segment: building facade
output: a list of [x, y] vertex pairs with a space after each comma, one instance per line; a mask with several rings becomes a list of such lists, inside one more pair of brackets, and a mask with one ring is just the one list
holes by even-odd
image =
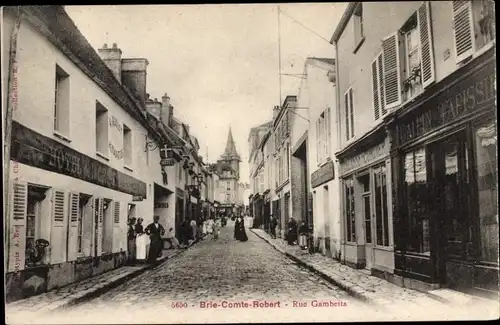
[[304, 78], [301, 83], [297, 101], [297, 113], [291, 116], [292, 123], [291, 134], [291, 185], [293, 201], [292, 206], [292, 214], [304, 220], [312, 231], [313, 239], [310, 246], [328, 256], [340, 258], [340, 224], [339, 185], [338, 172], [338, 164], [334, 164], [334, 154], [337, 148], [336, 123], [336, 95], [332, 77], [335, 73], [334, 59], [324, 58], [307, 58], [304, 67]]
[[[496, 76], [494, 72], [494, 15], [492, 1], [447, 1], [443, 2], [402, 3], [395, 6], [391, 3], [350, 3], [332, 39], [337, 48], [339, 112], [341, 123], [342, 148], [338, 154], [343, 182], [344, 227], [346, 258], [358, 267], [367, 267], [375, 274], [386, 277], [401, 285], [428, 288], [443, 286], [481, 294], [498, 292], [498, 214], [495, 199], [497, 195], [497, 174], [496, 163]], [[369, 91], [373, 96], [361, 96]]]
[[[4, 97], [3, 108], [12, 107], [12, 119], [10, 140], [10, 166], [8, 174], [5, 227], [5, 247], [7, 278], [7, 299], [10, 301], [33, 295], [89, 277], [123, 265], [127, 256], [127, 216], [144, 216], [144, 223], [151, 222], [155, 211], [155, 184], [165, 188], [160, 162], [160, 155], [144, 149], [150, 144], [155, 147], [174, 146], [166, 134], [151, 120], [145, 104], [145, 79], [147, 59], [125, 59], [119, 80], [84, 38], [61, 6], [26, 6], [19, 9], [3, 8], [3, 29], [15, 39], [16, 51], [9, 51], [12, 38], [4, 36], [2, 46], [2, 67], [10, 72], [13, 87], [7, 87], [9, 74], [4, 74], [2, 84]], [[168, 224], [173, 207], [163, 214], [163, 221]], [[175, 185], [175, 178], [168, 178], [170, 189]], [[134, 71], [127, 70], [129, 64], [136, 65]], [[166, 166], [167, 174], [176, 167]], [[17, 13], [23, 14], [18, 21]], [[161, 198], [170, 203], [168, 197]]]

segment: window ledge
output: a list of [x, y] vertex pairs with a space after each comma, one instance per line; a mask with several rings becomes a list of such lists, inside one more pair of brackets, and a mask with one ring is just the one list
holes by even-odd
[[358, 43], [355, 47], [353, 51], [353, 55], [354, 53], [355, 55], [360, 48], [364, 42], [365, 41], [365, 37], [363, 37]]
[[63, 134], [58, 132], [59, 131], [54, 130], [53, 133], [53, 135], [57, 137], [59, 139], [64, 141], [68, 143], [72, 142], [72, 140], [68, 137], [64, 135]]
[[133, 168], [128, 166], [129, 165], [124, 165], [124, 169], [125, 169], [129, 171], [133, 172]]
[[395, 249], [391, 246], [379, 246], [375, 245], [374, 248], [375, 249], [380, 250], [393, 252], [394, 250]]
[[104, 154], [98, 151], [96, 151], [96, 155], [101, 158], [107, 160], [105, 161], [109, 161], [109, 158]]

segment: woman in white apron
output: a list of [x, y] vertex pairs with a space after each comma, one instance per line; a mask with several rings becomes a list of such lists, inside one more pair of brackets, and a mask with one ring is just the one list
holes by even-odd
[[146, 235], [144, 231], [144, 228], [142, 224], [143, 218], [138, 218], [137, 223], [135, 227], [136, 237], [136, 259], [139, 261], [145, 261], [147, 258], [147, 245], [149, 240]]

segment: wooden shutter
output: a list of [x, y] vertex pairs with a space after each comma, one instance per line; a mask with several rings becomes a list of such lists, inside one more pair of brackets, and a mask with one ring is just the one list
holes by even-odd
[[69, 196], [69, 214], [68, 239], [68, 248], [67, 246], [68, 261], [76, 260], [78, 253], [78, 231], [79, 209], [79, 203], [80, 199], [79, 197], [79, 193], [75, 193], [71, 192]]
[[379, 88], [380, 106], [382, 114], [383, 115], [387, 114], [387, 110], [385, 106], [385, 93], [384, 84], [383, 63], [383, 53], [380, 53], [378, 57], [377, 56], [378, 76], [378, 84]]
[[66, 194], [63, 190], [53, 189], [52, 202], [52, 225], [51, 229], [50, 252], [50, 264], [56, 264], [64, 262], [66, 257], [66, 247], [67, 243], [66, 239], [65, 218], [67, 213], [66, 209], [65, 198]]
[[349, 118], [349, 114], [350, 110], [349, 105], [349, 91], [344, 94], [345, 100], [345, 114], [346, 132], [346, 140], [349, 140], [350, 138]]
[[401, 74], [400, 65], [399, 38], [397, 32], [385, 38], [382, 42], [383, 54], [384, 89], [385, 107], [388, 109], [395, 107], [401, 104]]
[[331, 145], [332, 147], [331, 138], [331, 109], [329, 106], [327, 109], [327, 116], [326, 120], [327, 128], [327, 154], [326, 152], [327, 157], [331, 157]]
[[28, 187], [26, 182], [14, 181], [13, 185], [11, 210], [10, 219], [9, 239], [8, 248], [8, 272], [16, 272], [24, 269], [25, 264], [26, 226], [27, 203]]
[[354, 131], [355, 133], [354, 126], [354, 113], [353, 96], [353, 91], [352, 87], [349, 91], [349, 98], [350, 106], [349, 104], [350, 110], [350, 115], [351, 133], [351, 137], [354, 137]]
[[428, 87], [431, 83], [435, 81], [434, 56], [433, 49], [432, 32], [432, 28], [430, 10], [430, 6], [429, 1], [427, 1], [421, 5], [418, 10], [417, 15], [418, 24], [419, 28], [420, 46], [421, 69], [422, 75], [422, 84], [424, 88]]
[[114, 224], [115, 226], [119, 226], [120, 222], [120, 202], [115, 202], [114, 205]]
[[372, 71], [372, 98], [373, 102], [374, 116], [375, 120], [378, 120], [380, 116], [380, 98], [379, 94], [380, 86], [379, 88], [378, 67], [378, 57], [371, 63]]
[[474, 50], [474, 34], [473, 29], [472, 6], [472, 1], [452, 1], [453, 19], [454, 40], [456, 57], [456, 62], [458, 63], [464, 60], [473, 54]]
[[112, 234], [113, 238], [112, 239], [112, 252], [117, 252], [121, 246], [122, 233], [122, 229], [120, 229], [120, 210], [121, 206], [120, 202], [114, 202], [114, 212], [113, 225]]
[[102, 249], [103, 227], [103, 208], [104, 202], [103, 198], [94, 199], [93, 206], [94, 204], [93, 211], [93, 225], [94, 229], [93, 248], [93, 252], [94, 256], [100, 256], [102, 253]]
[[320, 149], [321, 151], [320, 142], [320, 121], [319, 118], [316, 122], [316, 143], [317, 159], [317, 163], [319, 166], [320, 162]]

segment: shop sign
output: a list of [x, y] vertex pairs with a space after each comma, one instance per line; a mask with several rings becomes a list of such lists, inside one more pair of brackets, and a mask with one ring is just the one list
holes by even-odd
[[324, 165], [314, 172], [312, 173], [311, 178], [311, 186], [314, 188], [335, 178], [333, 161], [330, 161]]
[[343, 175], [350, 171], [355, 170], [361, 167], [368, 165], [378, 159], [382, 158], [383, 156], [388, 154], [387, 150], [388, 146], [386, 145], [386, 141], [384, 141], [375, 146], [372, 147], [356, 155], [351, 157], [345, 158], [341, 161], [340, 168], [341, 174]]
[[68, 176], [101, 186], [119, 191], [128, 194], [140, 196], [146, 198], [147, 194], [147, 188], [145, 183], [115, 169], [64, 145], [54, 140], [44, 136], [14, 121], [12, 122], [12, 139], [11, 160], [45, 170]]
[[460, 118], [489, 107], [495, 107], [496, 93], [496, 77], [494, 63], [492, 64], [487, 64], [479, 71], [444, 91], [424, 104], [424, 110], [417, 115], [408, 120], [399, 123], [399, 144], [402, 145], [433, 130], [450, 123]]
[[184, 192], [185, 194], [184, 190], [181, 189], [176, 187], [175, 192], [176, 190], [176, 195], [180, 197], [184, 197]]
[[163, 209], [168, 208], [168, 203], [166, 202], [157, 202], [154, 204], [154, 208], [157, 209]]
[[132, 197], [132, 201], [135, 202], [139, 201], [143, 201], [144, 198], [141, 196], [135, 195]]
[[160, 165], [163, 166], [173, 166], [175, 163], [175, 159], [171, 158], [163, 158], [162, 160], [161, 158]]

